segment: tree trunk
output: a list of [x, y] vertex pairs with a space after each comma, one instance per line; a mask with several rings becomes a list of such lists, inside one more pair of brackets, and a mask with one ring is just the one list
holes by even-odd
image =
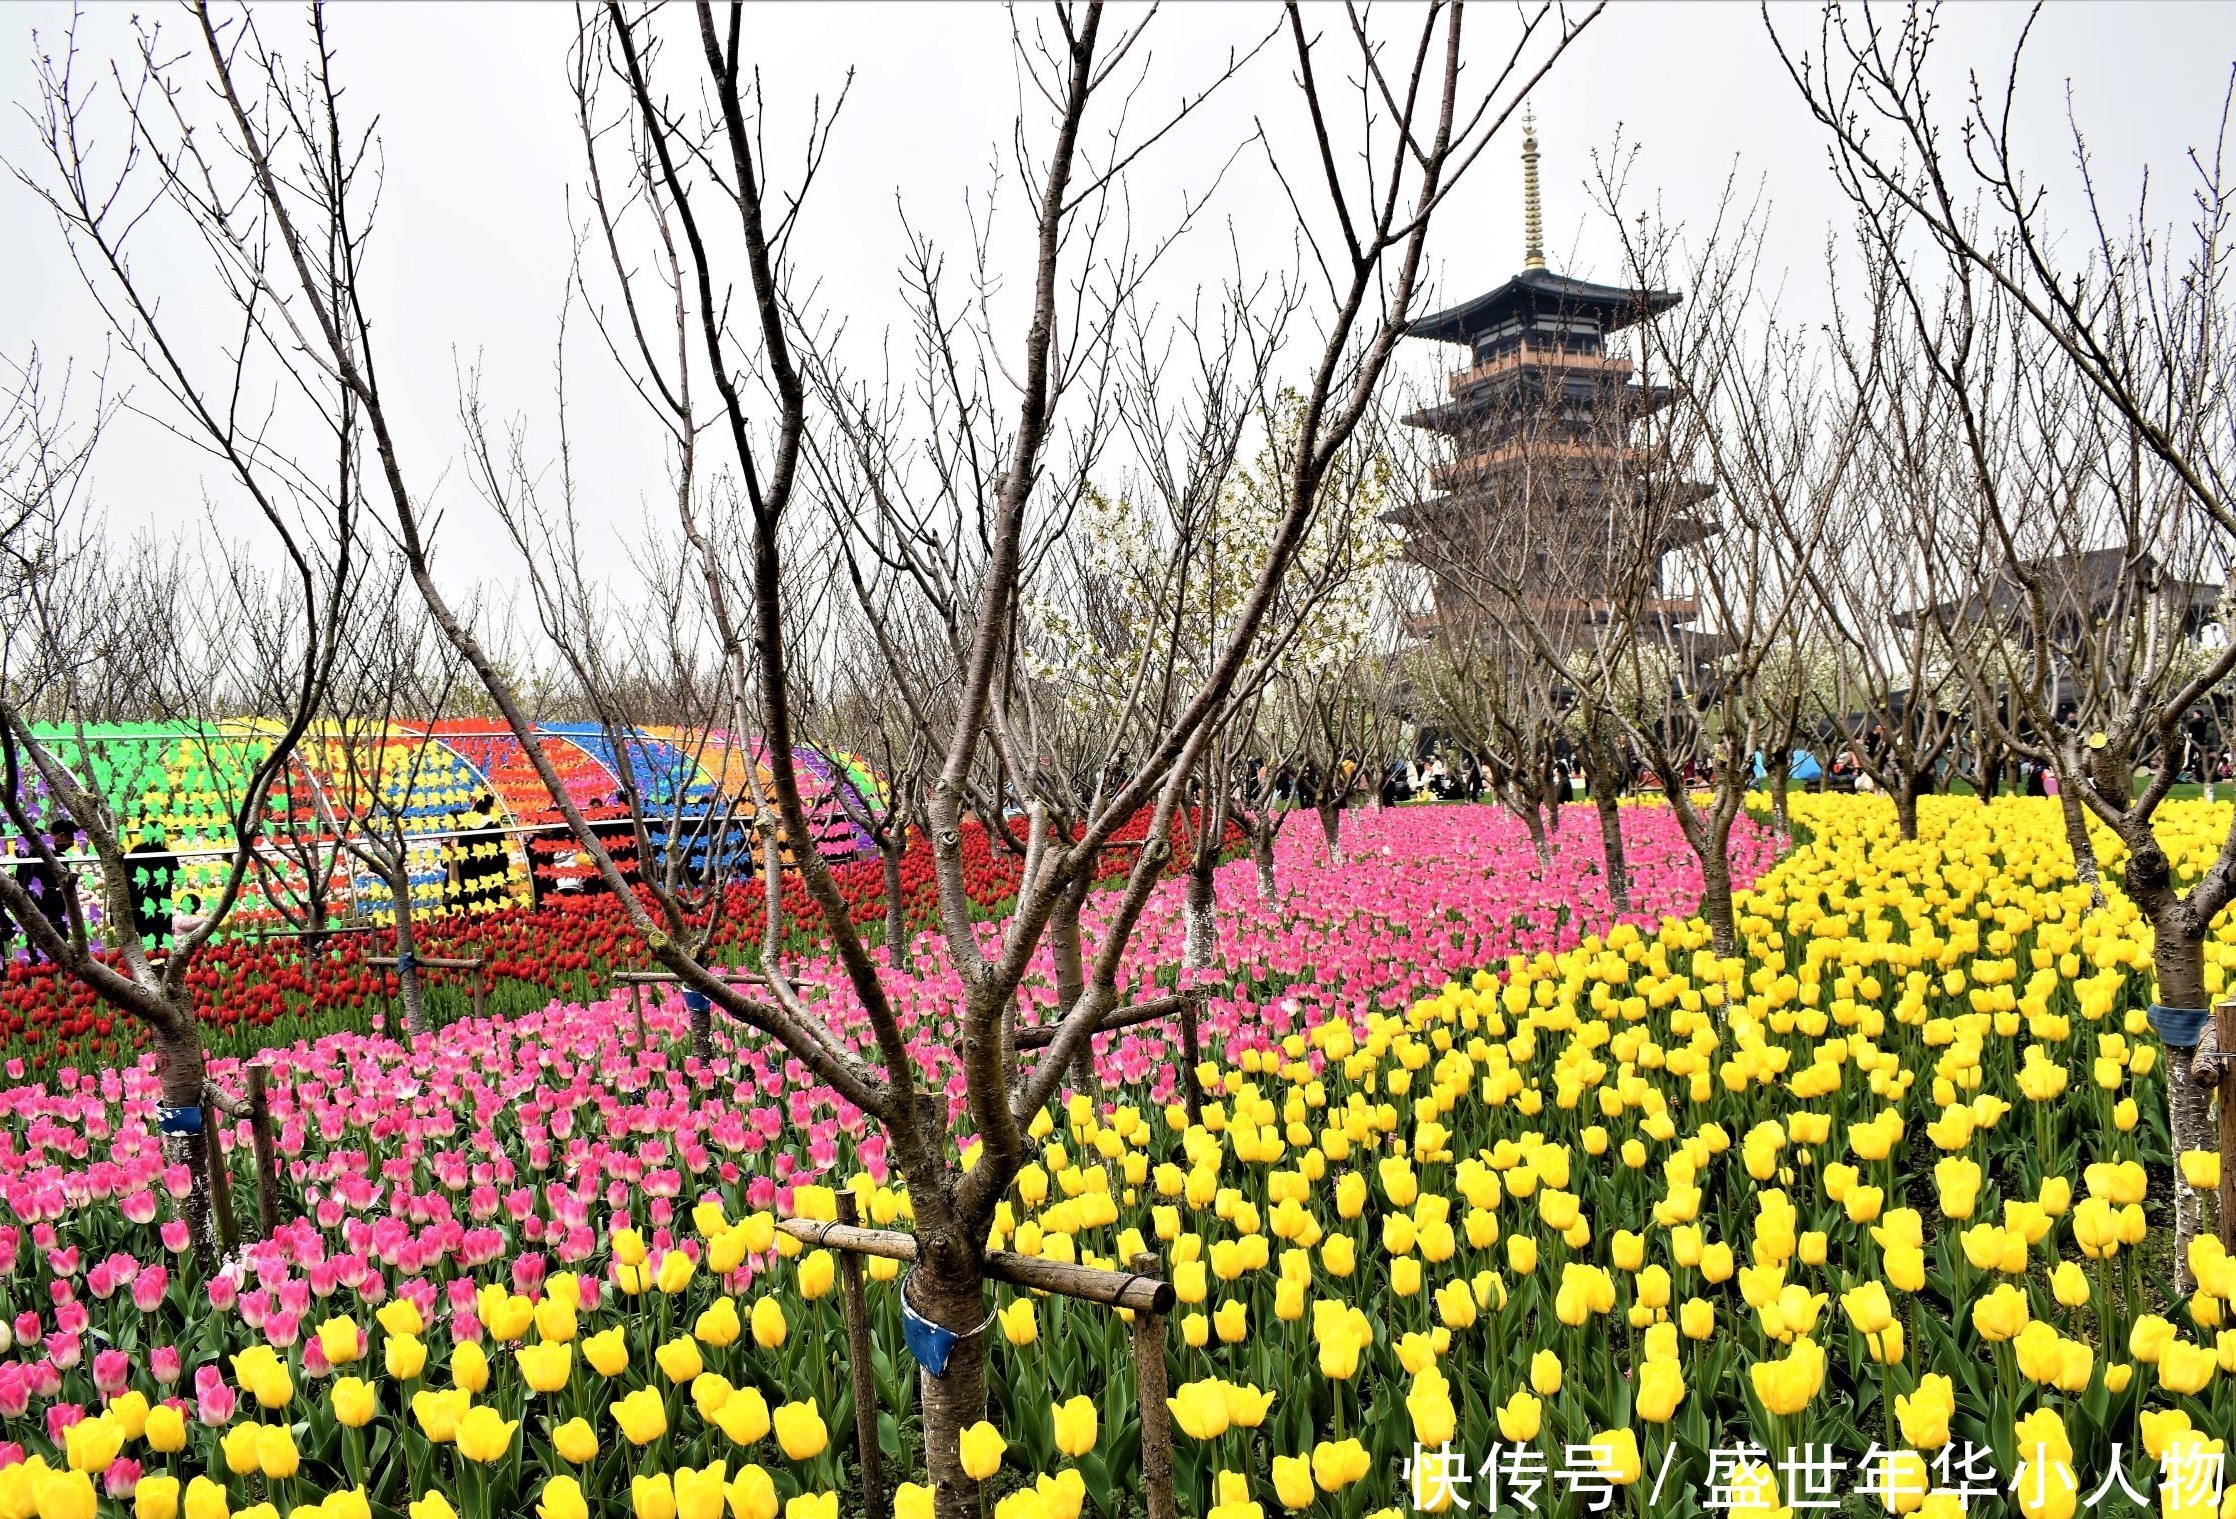
[[1265, 821], [1255, 823], [1248, 829], [1261, 902], [1269, 906], [1277, 901], [1278, 895], [1275, 871], [1275, 844], [1278, 826], [1276, 814], [1269, 811]]
[[1788, 760], [1767, 766], [1766, 771], [1770, 794], [1773, 820], [1776, 831], [1790, 842], [1792, 834], [1788, 803], [1791, 764]]
[[[2123, 831], [2130, 850], [2126, 873], [2128, 892], [2154, 925], [2154, 964], [2158, 1004], [2173, 1010], [2207, 1010], [2210, 1005], [2205, 986], [2202, 937], [2193, 932], [2173, 887], [2171, 866], [2144, 818]], [[2191, 1069], [2197, 1046], [2166, 1045], [2169, 1131], [2174, 1156], [2193, 1149], [2218, 1150], [2218, 1135], [2209, 1113], [2214, 1083], [2195, 1079]], [[2173, 1177], [2175, 1234], [2173, 1253], [2179, 1292], [2185, 1296], [2196, 1289], [2188, 1258], [2189, 1243], [2202, 1225], [2202, 1196], [2187, 1184], [2177, 1163]]]
[[[1046, 931], [1056, 974], [1056, 1019], [1069, 1015], [1084, 993], [1084, 971], [1079, 919], [1094, 876], [1091, 868], [1083, 872], [1064, 889], [1050, 917]], [[1074, 1091], [1094, 1092], [1098, 1085], [1094, 1065], [1093, 1040], [1083, 1041], [1071, 1070]]]
[[961, 1460], [961, 1432], [986, 1417], [986, 1285], [975, 1250], [959, 1239], [935, 1239], [926, 1239], [917, 1267], [908, 1277], [908, 1294], [918, 1313], [958, 1335], [944, 1377], [917, 1370], [917, 1386], [923, 1402], [923, 1460], [932, 1480], [932, 1510], [939, 1519], [979, 1519], [979, 1490]]
[[1582, 751], [1588, 790], [1599, 819], [1610, 902], [1616, 912], [1625, 913], [1631, 910], [1626, 857], [1622, 835], [1619, 803], [1620, 779], [1613, 747], [1599, 721], [1595, 718], [1585, 728]]
[[757, 821], [762, 837], [762, 854], [764, 925], [761, 953], [763, 973], [776, 969], [780, 956], [783, 928], [782, 893], [782, 846], [774, 813], [765, 812]]
[[2086, 883], [2091, 888], [2092, 908], [2101, 909], [2104, 905], [2099, 865], [2088, 832], [2086, 819], [2078, 793], [2061, 773], [2058, 777], [2058, 797], [2067, 838], [2073, 858], [2076, 879]]
[[906, 906], [903, 897], [902, 864], [907, 845], [905, 823], [891, 826], [877, 840], [882, 862], [885, 899], [885, 940], [890, 964], [905, 969], [910, 965], [910, 947]]
[[1983, 806], [1991, 802], [2001, 785], [2005, 762], [2001, 744], [1992, 744], [1983, 739], [1979, 746], [1979, 770], [1975, 780], [1977, 799]]
[[424, 1034], [428, 1029], [423, 987], [418, 974], [408, 855], [400, 847], [394, 857], [396, 864], [387, 872], [394, 914], [394, 942], [399, 993], [406, 1031], [413, 1036]]
[[1899, 836], [1906, 840], [1915, 840], [1918, 836], [1918, 788], [1916, 775], [1905, 767], [1901, 773], [1895, 791]]
[[1341, 810], [1339, 801], [1330, 800], [1316, 803], [1316, 810], [1322, 827], [1330, 862], [1340, 866], [1344, 859], [1341, 841]]
[[1185, 940], [1182, 964], [1185, 969], [1202, 969], [1215, 965], [1217, 958], [1217, 927], [1215, 894], [1212, 881], [1192, 870], [1186, 882], [1184, 901]]
[[713, 1024], [713, 1010], [711, 1000], [693, 993], [685, 996], [688, 1013], [690, 1051], [705, 1073], [701, 1079], [708, 1082], [712, 1081], [711, 1067], [714, 1059]]
[[1618, 913], [1628, 913], [1631, 909], [1628, 887], [1627, 864], [1622, 833], [1619, 805], [1610, 788], [1605, 788], [1589, 777], [1602, 838], [1608, 895], [1613, 909]]
[[[200, 1136], [166, 1136], [163, 1142], [167, 1163], [187, 1166], [191, 1184], [181, 1207], [195, 1257], [205, 1274], [214, 1272], [220, 1255], [208, 1167], [217, 1151], [214, 1116], [203, 1110]], [[197, 1025], [188, 1017], [180, 1029], [160, 1034], [162, 1102], [166, 1108], [204, 1108], [206, 1071]]]
[[1703, 879], [1701, 913], [1711, 926], [1715, 951], [1720, 956], [1728, 957], [1736, 952], [1736, 933], [1728, 850], [1728, 837], [1720, 830], [1709, 828], [1709, 845], [1700, 851]]
[[1530, 798], [1517, 808], [1525, 823], [1540, 870], [1550, 870], [1552, 863], [1552, 854], [1542, 814], [1535, 798]]

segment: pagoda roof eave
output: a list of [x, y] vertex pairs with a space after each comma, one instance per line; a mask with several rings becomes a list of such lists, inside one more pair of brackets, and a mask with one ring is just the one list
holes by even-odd
[[1591, 311], [1601, 315], [1604, 331], [1617, 331], [1649, 315], [1657, 315], [1674, 307], [1683, 299], [1677, 292], [1601, 285], [1538, 269], [1526, 269], [1501, 286], [1458, 305], [1419, 318], [1407, 324], [1407, 335], [1455, 343], [1469, 343], [1477, 333], [1514, 308], [1547, 304], [1575, 312]]

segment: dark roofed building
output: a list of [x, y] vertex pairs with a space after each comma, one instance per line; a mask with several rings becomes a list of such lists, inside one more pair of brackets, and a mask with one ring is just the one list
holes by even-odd
[[[2148, 551], [2131, 561], [2125, 550], [2106, 547], [2027, 561], [2028, 577], [2042, 583], [2053, 643], [2075, 642], [2083, 632], [2083, 616], [2091, 625], [2134, 612], [2138, 600], [2155, 599], [2179, 610], [2182, 636], [2192, 639], [2218, 620], [2222, 586], [2203, 581], [2185, 581], [2171, 576]], [[1898, 613], [1891, 620], [1897, 628], [1909, 629], [1923, 618], [1948, 631], [1971, 625], [1992, 624], [2021, 631], [2027, 593], [2021, 577], [2005, 564], [1983, 586], [1961, 597]]]
[[[1543, 255], [1534, 125], [1527, 124], [1523, 144], [1526, 244], [1523, 270], [1483, 295], [1411, 322], [1408, 334], [1462, 347], [1466, 363], [1447, 380], [1448, 399], [1403, 420], [1452, 440], [1449, 460], [1430, 477], [1436, 493], [1397, 508], [1390, 519], [1406, 533], [1408, 558], [1433, 570], [1438, 617], [1450, 616], [1467, 599], [1460, 587], [1471, 579], [1544, 585], [1543, 609], [1561, 618], [1603, 619], [1616, 577], [1651, 576], [1652, 592], [1636, 610], [1680, 628], [1698, 614], [1692, 599], [1660, 594], [1660, 557], [1714, 530], [1683, 510], [1712, 494], [1707, 486], [1677, 482], [1678, 508], [1630, 511], [1650, 474], [1667, 491], [1671, 471], [1634, 438], [1636, 421], [1669, 402], [1668, 390], [1637, 383], [1629, 357], [1607, 349], [1609, 336], [1674, 308], [1682, 298], [1676, 291], [1626, 289], [1570, 278], [1547, 269]], [[1658, 519], [1653, 545], [1641, 541], [1648, 515]]]

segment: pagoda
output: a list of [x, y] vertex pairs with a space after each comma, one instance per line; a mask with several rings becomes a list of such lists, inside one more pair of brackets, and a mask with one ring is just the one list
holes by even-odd
[[[1616, 288], [1549, 271], [1544, 258], [1535, 121], [1526, 118], [1523, 151], [1526, 247], [1521, 272], [1488, 293], [1410, 322], [1408, 334], [1460, 346], [1464, 366], [1447, 378], [1448, 399], [1402, 420], [1452, 440], [1449, 460], [1429, 476], [1433, 493], [1397, 508], [1388, 518], [1406, 533], [1406, 558], [1431, 570], [1439, 621], [1475, 604], [1465, 587], [1519, 586], [1524, 604], [1569, 627], [1611, 616], [1611, 586], [1622, 576], [1630, 614], [1679, 629], [1699, 613], [1696, 601], [1663, 590], [1661, 558], [1712, 531], [1689, 513], [1713, 488], [1685, 481], [1667, 466], [1667, 451], [1639, 441], [1639, 423], [1670, 400], [1667, 388], [1639, 384], [1631, 358], [1607, 347], [1610, 336], [1673, 309], [1682, 299], [1675, 291]], [[1642, 533], [1656, 541], [1650, 564], [1639, 564]], [[1645, 597], [1636, 595], [1640, 576], [1651, 577]]]

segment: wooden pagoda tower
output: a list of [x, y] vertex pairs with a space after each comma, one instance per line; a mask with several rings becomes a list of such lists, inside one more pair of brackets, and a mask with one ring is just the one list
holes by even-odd
[[[1406, 533], [1406, 557], [1431, 569], [1438, 619], [1462, 614], [1468, 583], [1524, 586], [1524, 600], [1564, 621], [1605, 619], [1618, 576], [1633, 612], [1680, 628], [1698, 613], [1695, 601], [1663, 592], [1661, 557], [1711, 532], [1689, 510], [1713, 489], [1678, 479], [1656, 446], [1639, 442], [1643, 421], [1670, 399], [1666, 389], [1637, 383], [1632, 359], [1608, 346], [1610, 336], [1674, 308], [1682, 298], [1676, 291], [1626, 289], [1574, 279], [1548, 270], [1544, 256], [1535, 121], [1526, 119], [1523, 149], [1526, 247], [1521, 272], [1488, 293], [1411, 322], [1408, 334], [1461, 347], [1464, 365], [1447, 379], [1447, 400], [1403, 419], [1450, 440], [1450, 458], [1430, 476], [1432, 492], [1391, 512], [1390, 520]], [[1639, 576], [1652, 577], [1640, 597]]]

